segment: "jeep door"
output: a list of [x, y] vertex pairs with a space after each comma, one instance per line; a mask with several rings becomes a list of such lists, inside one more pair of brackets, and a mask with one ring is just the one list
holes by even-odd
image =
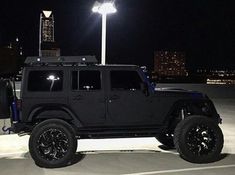
[[[24, 77], [22, 81], [21, 89], [22, 111], [20, 120], [23, 122], [30, 122], [35, 114], [38, 118], [38, 110], [42, 107], [50, 110], [61, 106], [66, 106], [68, 103], [67, 96], [65, 96], [65, 82], [66, 76], [65, 72], [62, 67], [49, 67], [38, 66], [34, 67], [28, 67], [24, 72]], [[43, 116], [47, 118], [51, 116], [49, 116]]]
[[111, 120], [110, 125], [136, 125], [151, 124], [152, 119], [153, 115], [150, 109], [151, 97], [145, 94], [141, 89], [141, 84], [143, 84], [143, 81], [141, 77], [139, 72], [135, 70], [123, 69], [125, 70], [120, 70], [116, 69], [118, 70], [113, 70], [109, 71], [109, 78], [110, 82], [109, 84], [108, 107], [108, 111], [109, 119]]
[[101, 70], [97, 69], [90, 69], [83, 67], [85, 68], [79, 68], [79, 70], [74, 70], [70, 72], [71, 74], [71, 91], [69, 96], [70, 100], [70, 105], [72, 109], [84, 126], [95, 126], [102, 125], [105, 121], [105, 109], [104, 90], [102, 80], [102, 74]]

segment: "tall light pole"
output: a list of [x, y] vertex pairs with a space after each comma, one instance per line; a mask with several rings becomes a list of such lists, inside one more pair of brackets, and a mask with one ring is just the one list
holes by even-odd
[[113, 2], [108, 2], [100, 3], [96, 1], [92, 9], [92, 10], [94, 13], [98, 13], [102, 15], [102, 40], [101, 57], [101, 64], [104, 65], [105, 65], [106, 59], [106, 23], [107, 15], [110, 14], [115, 13], [117, 11]]

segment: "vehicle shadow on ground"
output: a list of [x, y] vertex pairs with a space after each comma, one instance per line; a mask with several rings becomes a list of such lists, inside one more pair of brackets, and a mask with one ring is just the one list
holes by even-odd
[[77, 152], [73, 160], [67, 165], [63, 167], [59, 168], [41, 168], [36, 165], [32, 159], [29, 153], [22, 154], [22, 156], [16, 158], [12, 156], [4, 157], [0, 158], [0, 164], [1, 174], [6, 174], [10, 175], [17, 174], [31, 175], [32, 174], [36, 175], [47, 174], [54, 174], [58, 172], [62, 175], [67, 175], [76, 173], [76, 175], [85, 174], [125, 174], [137, 172], [162, 171], [161, 170], [179, 169], [179, 167], [184, 168], [188, 168], [201, 167], [223, 165], [230, 164], [234, 164], [235, 159], [235, 155], [231, 154], [222, 154], [217, 162], [206, 164], [193, 164], [182, 159], [178, 155], [175, 150], [165, 152], [161, 151], [137, 150], [127, 150], [125, 151], [95, 151], [91, 153]]
[[160, 145], [158, 146], [161, 150], [168, 151], [174, 151], [176, 149], [174, 148], [168, 147], [164, 145]]
[[[76, 153], [73, 159], [67, 164], [60, 167], [61, 168], [62, 168], [74, 165], [75, 164], [76, 164], [84, 159], [86, 155], [79, 152], [76, 152]], [[32, 159], [29, 153], [26, 153], [24, 156], [25, 158]], [[52, 168], [47, 168], [50, 169], [54, 169]]]
[[[21, 155], [16, 156], [10, 155], [5, 157], [1, 157], [0, 160], [0, 169], [2, 170], [6, 168], [13, 167], [11, 168], [15, 169], [13, 168], [18, 169], [18, 167], [22, 167], [20, 168], [27, 167], [42, 168], [44, 167], [41, 167], [37, 166], [31, 157], [29, 152], [28, 152]], [[74, 157], [68, 164], [61, 167], [62, 168], [69, 166], [71, 166], [78, 163], [79, 162], [83, 160], [86, 155], [81, 153], [77, 152]]]
[[[162, 150], [166, 151], [170, 151], [171, 152], [177, 153], [177, 152], [175, 148], [171, 148], [164, 145], [159, 145], [158, 147]], [[225, 153], [224, 153], [220, 154], [220, 155], [217, 159], [212, 162], [207, 162], [210, 163], [211, 163], [219, 161], [224, 159], [228, 156], [232, 154]]]
[[222, 160], [231, 155], [232, 154], [225, 153], [224, 153], [220, 154], [220, 155], [216, 161], [218, 161]]
[[64, 166], [65, 167], [70, 166], [76, 164], [84, 159], [86, 155], [78, 152], [77, 151], [74, 157], [68, 165]]
[[63, 171], [67, 171], [67, 173], [73, 175], [76, 171], [76, 175], [91, 174], [113, 175], [120, 174], [132, 174], [132, 173], [136, 174], [144, 172], [149, 172], [171, 170], [197, 168], [204, 167], [221, 166], [225, 165], [234, 164], [235, 159], [235, 155], [231, 154], [221, 154], [220, 160], [212, 163], [199, 164], [193, 163], [188, 162], [179, 157], [179, 155], [174, 152], [168, 152], [141, 150], [130, 150], [128, 151], [119, 151], [121, 152], [115, 151], [116, 152], [108, 151], [95, 151], [90, 154], [89, 153], [80, 161], [73, 165], [58, 169], [49, 169], [50, 172], [55, 173]]

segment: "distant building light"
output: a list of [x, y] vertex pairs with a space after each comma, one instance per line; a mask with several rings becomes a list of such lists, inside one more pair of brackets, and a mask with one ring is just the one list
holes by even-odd
[[[154, 68], [155, 72], [157, 72], [159, 76], [163, 75], [164, 76], [170, 76], [174, 75], [179, 76], [187, 76], [187, 72], [185, 66], [185, 54], [181, 54], [181, 52], [163, 51], [155, 51], [154, 64]], [[166, 72], [163, 71], [166, 70]]]
[[222, 85], [229, 84], [235, 84], [235, 80], [233, 79], [207, 79], [207, 84], [218, 84]]

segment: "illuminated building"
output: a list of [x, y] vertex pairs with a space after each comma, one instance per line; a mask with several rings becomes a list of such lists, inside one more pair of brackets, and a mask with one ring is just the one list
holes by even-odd
[[154, 54], [154, 73], [159, 77], [183, 77], [188, 75], [188, 74], [185, 67], [185, 53], [183, 52], [162, 51], [161, 51], [156, 51]]
[[60, 56], [60, 50], [57, 46], [56, 41], [55, 43], [54, 28], [54, 16], [52, 12], [53, 11], [42, 11], [42, 13], [40, 15], [40, 22], [39, 41], [39, 56]]

